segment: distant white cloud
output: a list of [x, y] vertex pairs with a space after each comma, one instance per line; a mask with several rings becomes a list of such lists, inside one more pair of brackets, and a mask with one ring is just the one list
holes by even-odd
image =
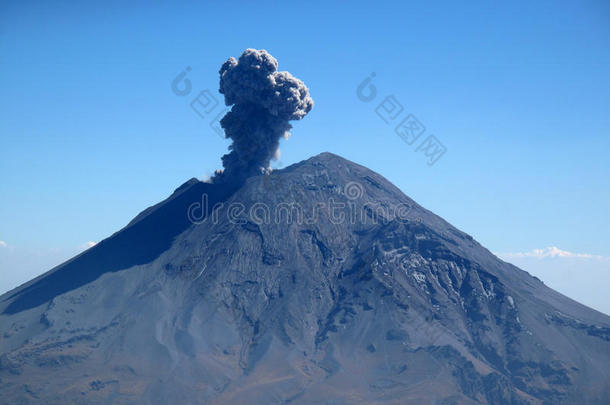
[[96, 245], [97, 243], [93, 241], [89, 241], [80, 246], [84, 249], [87, 249], [92, 247]]
[[498, 257], [526, 271], [542, 280], [546, 285], [569, 297], [606, 314], [610, 315], [610, 300], [608, 300], [608, 286], [610, 282], [610, 257], [583, 253], [577, 253], [564, 250], [553, 246], [545, 248], [515, 253], [496, 253]]
[[537, 258], [539, 259], [554, 258], [588, 259], [607, 260], [610, 259], [602, 256], [585, 253], [576, 253], [560, 249], [554, 246], [539, 249], [535, 249], [526, 252], [506, 253], [497, 253], [498, 256], [509, 259], [516, 258]]
[[0, 247], [7, 247], [7, 243], [4, 241], [0, 240]]

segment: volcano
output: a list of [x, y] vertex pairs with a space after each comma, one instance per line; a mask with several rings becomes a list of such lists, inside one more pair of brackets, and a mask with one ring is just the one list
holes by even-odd
[[495, 256], [466, 234], [417, 204], [380, 175], [331, 153], [325, 153], [270, 174], [251, 177], [239, 184], [211, 184], [192, 179], [177, 189], [168, 199], [140, 213], [126, 227], [80, 255], [0, 297], [0, 402], [8, 404], [35, 403], [326, 404], [505, 404], [610, 403], [610, 317], [578, 303], [545, 286], [543, 282]]

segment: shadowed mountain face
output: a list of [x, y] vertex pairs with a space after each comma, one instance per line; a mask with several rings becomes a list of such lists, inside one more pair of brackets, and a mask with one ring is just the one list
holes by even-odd
[[191, 180], [179, 188], [169, 199], [141, 213], [127, 227], [79, 256], [0, 298], [0, 402], [5, 403], [321, 403], [513, 404], [604, 403], [610, 402], [610, 318], [562, 296], [525, 272], [498, 259], [467, 235], [415, 203], [377, 173], [333, 155], [326, 153], [269, 175], [249, 178], [242, 186], [213, 185]]
[[11, 303], [2, 311], [6, 314], [12, 314], [41, 305], [59, 295], [77, 288], [95, 280], [105, 273], [118, 271], [137, 265], [149, 263], [170, 247], [174, 238], [192, 224], [184, 213], [189, 204], [207, 194], [209, 203], [213, 205], [226, 199], [236, 188], [226, 184], [217, 185], [204, 183], [193, 179], [177, 189], [171, 197], [156, 206], [150, 208], [139, 215], [123, 230], [43, 276], [31, 281], [3, 299]]

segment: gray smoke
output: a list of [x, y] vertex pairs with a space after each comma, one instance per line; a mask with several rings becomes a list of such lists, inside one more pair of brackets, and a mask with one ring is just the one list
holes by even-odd
[[289, 121], [302, 119], [313, 107], [313, 101], [305, 84], [287, 72], [277, 72], [277, 59], [264, 50], [246, 49], [237, 61], [233, 56], [223, 64], [220, 70], [220, 93], [225, 95], [225, 105], [233, 107], [220, 121], [226, 137], [232, 140], [229, 153], [222, 157], [224, 172], [217, 172], [216, 179], [223, 180], [241, 179], [257, 174], [266, 173], [269, 169], [270, 160], [277, 154], [280, 137], [287, 137], [291, 128]]

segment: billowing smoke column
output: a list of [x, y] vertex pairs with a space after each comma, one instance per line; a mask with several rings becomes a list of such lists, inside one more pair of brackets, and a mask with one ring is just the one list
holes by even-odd
[[223, 64], [220, 70], [220, 93], [224, 94], [226, 106], [233, 106], [220, 122], [226, 137], [231, 139], [230, 152], [222, 157], [224, 171], [217, 173], [215, 180], [225, 181], [243, 179], [250, 176], [268, 172], [270, 160], [277, 154], [280, 137], [288, 137], [291, 126], [288, 121], [302, 119], [313, 107], [313, 101], [305, 84], [287, 72], [277, 72], [277, 59], [264, 50], [246, 49], [237, 61], [233, 56]]

